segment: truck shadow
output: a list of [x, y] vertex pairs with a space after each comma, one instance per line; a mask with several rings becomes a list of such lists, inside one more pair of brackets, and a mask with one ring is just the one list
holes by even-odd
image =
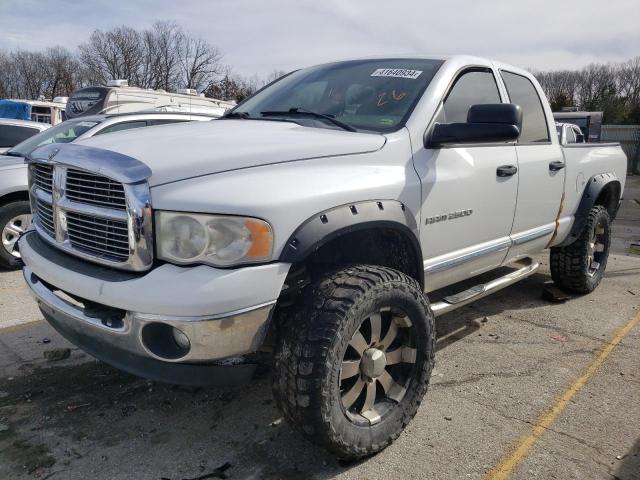
[[620, 479], [635, 479], [640, 478], [640, 438], [638, 438], [635, 443], [625, 455], [621, 458], [620, 462], [611, 478]]
[[23, 475], [52, 478], [141, 478], [176, 480], [206, 478], [290, 478], [330, 478], [348, 468], [322, 450], [304, 441], [284, 423], [272, 400], [268, 374], [248, 386], [224, 388], [186, 388], [154, 383], [123, 373], [100, 362], [91, 361], [75, 366], [37, 369], [25, 376], [0, 380], [0, 418], [3, 429], [0, 433], [0, 478], [23, 478]]
[[[549, 275], [542, 273], [536, 273], [514, 285], [513, 285], [491, 295], [452, 312], [446, 314], [436, 319], [436, 330], [437, 334], [436, 351], [440, 350], [470, 335], [478, 332], [484, 323], [488, 322], [493, 317], [502, 314], [506, 311], [525, 310], [549, 305], [549, 301], [542, 299], [542, 293], [550, 279]], [[471, 281], [456, 285], [459, 290], [472, 286], [480, 281], [492, 278], [480, 276]], [[440, 297], [448, 292], [434, 292]]]

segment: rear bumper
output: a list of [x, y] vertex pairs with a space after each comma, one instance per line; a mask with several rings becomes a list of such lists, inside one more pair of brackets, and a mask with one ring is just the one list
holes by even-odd
[[[227, 366], [235, 362], [219, 360], [240, 356], [257, 351], [265, 338], [275, 303], [275, 299], [255, 305], [226, 312], [203, 315], [180, 316], [171, 314], [147, 313], [125, 307], [139, 301], [142, 305], [150, 303], [159, 290], [153, 277], [127, 274], [114, 278], [104, 276], [114, 272], [89, 265], [91, 272], [77, 270], [88, 267], [86, 262], [76, 265], [77, 260], [59, 252], [40, 241], [35, 234], [27, 234], [20, 242], [21, 253], [25, 262], [23, 275], [46, 320], [68, 340], [99, 359], [136, 375], [167, 382], [193, 385], [231, 383], [244, 380], [253, 373], [253, 365]], [[103, 302], [100, 296], [85, 297], [78, 292], [89, 291], [99, 272], [104, 274], [97, 287], [104, 290], [107, 283], [114, 285], [121, 294], [121, 302]], [[195, 283], [190, 285], [182, 285], [182, 291], [192, 291], [191, 296], [183, 295], [179, 302], [200, 302], [202, 285]], [[183, 282], [190, 280], [184, 268], [182, 276], [173, 280]], [[215, 311], [216, 297], [208, 299]], [[60, 254], [65, 262], [63, 267], [58, 260]], [[60, 284], [78, 286], [66, 289]], [[64, 277], [64, 281], [56, 282], [58, 277]], [[278, 283], [277, 275], [273, 282]]]

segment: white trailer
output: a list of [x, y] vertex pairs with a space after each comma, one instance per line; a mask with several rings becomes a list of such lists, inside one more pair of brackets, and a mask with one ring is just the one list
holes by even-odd
[[197, 94], [195, 89], [179, 89], [176, 93], [128, 86], [127, 80], [111, 80], [104, 86], [88, 87], [77, 90], [70, 96], [67, 112], [68, 118], [73, 118], [83, 115], [87, 115], [107, 113], [129, 113], [150, 110], [170, 112], [183, 112], [221, 116], [229, 109], [233, 107], [236, 103], [206, 97]]

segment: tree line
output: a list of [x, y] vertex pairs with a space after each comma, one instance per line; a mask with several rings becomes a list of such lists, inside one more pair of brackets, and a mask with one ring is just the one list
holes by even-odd
[[636, 57], [624, 63], [592, 64], [578, 70], [572, 70], [533, 72], [544, 90], [554, 111], [558, 111], [565, 107], [577, 107], [581, 110], [590, 111], [603, 111], [603, 122], [609, 124], [640, 124], [640, 57]]
[[[35, 99], [42, 97], [50, 99], [59, 96], [68, 96], [76, 89], [87, 86], [103, 85], [110, 79], [127, 79], [132, 86], [170, 91], [182, 88], [191, 88], [215, 98], [240, 101], [269, 81], [256, 76], [244, 77], [233, 72], [230, 67], [222, 63], [222, 54], [220, 50], [203, 39], [189, 34], [173, 21], [156, 22], [149, 30], [138, 30], [125, 26], [116, 27], [107, 31], [95, 30], [86, 42], [80, 44], [75, 52], [59, 46], [42, 51], [19, 50], [11, 52], [0, 51], [0, 98], [16, 98]], [[283, 74], [275, 71], [270, 77]]]
[[[170, 91], [180, 88], [192, 88], [210, 97], [226, 100], [241, 101], [266, 83], [282, 76], [285, 72], [276, 70], [264, 79], [256, 75], [245, 77], [233, 72], [231, 68], [222, 62], [222, 52], [205, 40], [187, 33], [174, 21], [162, 21], [145, 30], [138, 30], [125, 26], [116, 27], [106, 31], [96, 30], [74, 51], [61, 47], [55, 47], [42, 51], [19, 50], [11, 52], [0, 51], [0, 98], [18, 98], [35, 99], [42, 97], [69, 96], [75, 89], [92, 85], [104, 85], [109, 79], [127, 79], [132, 86]], [[555, 112], [566, 107], [577, 107], [582, 110], [604, 111], [604, 122], [611, 124], [620, 123], [640, 124], [640, 56], [626, 62], [614, 64], [592, 64], [578, 70], [546, 71], [533, 72], [540, 82]]]

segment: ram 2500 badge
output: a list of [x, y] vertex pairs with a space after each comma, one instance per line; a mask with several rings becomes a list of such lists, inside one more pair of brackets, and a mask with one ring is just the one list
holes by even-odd
[[[427, 389], [434, 361], [434, 318], [533, 274], [538, 266], [530, 256], [549, 248], [552, 278], [563, 290], [590, 293], [601, 281], [609, 252], [611, 223], [617, 211], [625, 179], [625, 157], [618, 144], [559, 144], [551, 111], [537, 81], [525, 70], [484, 59], [461, 56], [448, 58], [384, 58], [338, 62], [295, 71], [260, 91], [218, 121], [124, 132], [65, 145], [44, 146], [30, 154], [30, 199], [35, 216], [33, 230], [19, 241], [25, 277], [46, 319], [64, 336], [94, 356], [130, 372], [168, 382], [196, 384], [214, 381], [232, 368], [217, 362], [272, 348], [275, 361], [273, 391], [285, 418], [306, 437], [343, 457], [355, 458], [373, 454], [390, 444], [414, 415]], [[456, 288], [456, 283], [495, 270], [471, 288]]]

